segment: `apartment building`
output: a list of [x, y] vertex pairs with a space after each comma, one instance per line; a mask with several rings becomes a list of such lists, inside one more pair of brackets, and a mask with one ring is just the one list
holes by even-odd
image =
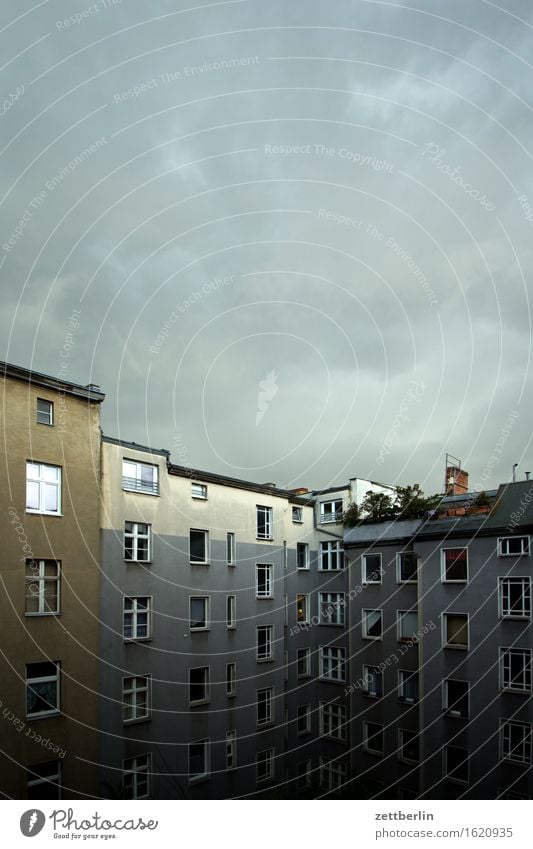
[[0, 602], [1, 641], [0, 794], [5, 798], [84, 798], [98, 796], [98, 627], [100, 424], [100, 406], [104, 396], [95, 385], [82, 386], [1, 362], [1, 434], [5, 471], [0, 510], [3, 528], [0, 567], [2, 590]]
[[533, 483], [524, 481], [503, 485], [489, 497], [490, 504], [476, 510], [472, 494], [450, 495], [433, 518], [406, 522], [389, 522], [358, 526], [346, 532], [344, 544], [350, 563], [352, 634], [350, 685], [352, 736], [352, 770], [362, 795], [404, 798], [463, 799], [532, 798], [532, 724], [531, 533], [533, 529]]

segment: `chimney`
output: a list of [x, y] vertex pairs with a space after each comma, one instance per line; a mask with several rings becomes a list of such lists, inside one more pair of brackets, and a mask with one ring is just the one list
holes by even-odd
[[445, 492], [446, 496], [461, 495], [468, 493], [469, 478], [468, 473], [457, 466], [447, 466], [446, 469]]

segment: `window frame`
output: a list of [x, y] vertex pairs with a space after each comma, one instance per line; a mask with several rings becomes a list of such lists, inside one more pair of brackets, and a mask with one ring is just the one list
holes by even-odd
[[[329, 683], [342, 684], [346, 684], [346, 665], [347, 661], [346, 654], [346, 648], [343, 646], [320, 645], [319, 648], [319, 679]], [[341, 672], [341, 677], [334, 675], [326, 675], [324, 670], [335, 671], [340, 668]], [[334, 652], [338, 652], [338, 659], [335, 661], [332, 654]], [[325, 653], [330, 655], [326, 662]]]
[[292, 505], [292, 522], [296, 524], [303, 524], [303, 506]]
[[[419, 732], [403, 728], [398, 728], [398, 760], [403, 763], [410, 764], [420, 764], [420, 737]], [[404, 739], [404, 735], [411, 735], [415, 740], [415, 744], [418, 750], [418, 757], [415, 759], [407, 757], [404, 753], [406, 742]]]
[[[192, 633], [205, 632], [210, 630], [211, 624], [210, 608], [211, 596], [189, 596], [189, 631]], [[201, 626], [193, 626], [192, 607], [192, 601], [204, 601], [204, 614], [205, 625]]]
[[[383, 608], [362, 608], [362, 617], [361, 621], [362, 629], [362, 639], [376, 641], [383, 641], [383, 627], [384, 625]], [[381, 626], [379, 636], [373, 636], [368, 633], [368, 628], [367, 621], [369, 613], [379, 613]]]
[[[269, 686], [256, 689], [256, 726], [258, 729], [272, 726], [274, 724], [275, 714], [275, 687], [271, 685]], [[266, 708], [265, 713], [265, 719], [260, 720], [260, 706]], [[267, 694], [264, 703], [260, 703], [260, 694]]]
[[[262, 540], [273, 541], [273, 507], [259, 504], [256, 504], [256, 540]], [[262, 511], [263, 521], [260, 523], [260, 511]], [[261, 524], [265, 529], [260, 533], [260, 528]]]
[[[515, 557], [513, 558], [531, 556], [530, 535], [522, 535], [499, 537], [497, 540], [497, 556], [500, 557]], [[526, 546], [527, 550], [516, 553], [508, 552], [502, 550], [503, 548], [502, 543], [507, 542], [516, 541], [518, 540], [527, 541]]]
[[[341, 524], [344, 511], [343, 506], [344, 502], [342, 497], [320, 502], [320, 524]], [[340, 511], [334, 507], [340, 503]], [[332, 509], [326, 511], [325, 507], [332, 507]]]
[[[397, 640], [402, 643], [411, 642], [418, 643], [419, 639], [417, 635], [418, 631], [419, 617], [418, 610], [396, 610], [397, 636]], [[403, 624], [407, 616], [416, 617], [416, 623], [417, 627], [415, 633], [408, 636], [402, 634]]]
[[[194, 707], [200, 705], [204, 705], [210, 703], [210, 691], [211, 681], [210, 666], [188, 667], [188, 701], [189, 707]], [[191, 699], [191, 673], [203, 670], [204, 674], [204, 679], [202, 685], [204, 689], [204, 697], [197, 699]], [[193, 685], [198, 687], [198, 681]]]
[[[319, 625], [339, 627], [345, 627], [346, 594], [342, 592], [319, 591], [318, 598]], [[323, 618], [323, 605], [326, 605], [326, 615], [329, 610], [329, 615]], [[341, 600], [333, 601], [326, 597], [336, 597]], [[336, 618], [340, 621], [331, 621]]]
[[[62, 507], [62, 466], [30, 460], [26, 460], [26, 513], [51, 516], [63, 516]], [[51, 487], [55, 488], [58, 510], [46, 510], [43, 505], [46, 503], [46, 487]], [[29, 499], [28, 492], [28, 484], [37, 484], [38, 488], [38, 500], [39, 506], [35, 508], [28, 506]], [[44, 469], [53, 469], [58, 473], [56, 481], [46, 479], [43, 472]], [[30, 477], [29, 466], [39, 467], [39, 472], [37, 477]]]
[[[470, 647], [470, 618], [469, 613], [458, 611], [445, 611], [441, 613], [442, 625], [442, 648], [459, 651], [469, 651]], [[447, 637], [448, 633], [447, 628], [447, 616], [465, 617], [466, 621], [466, 628], [467, 644], [449, 643]]]
[[[533, 650], [527, 647], [523, 648], [512, 646], [510, 647], [499, 647], [499, 687], [502, 692], [506, 692], [525, 695], [531, 695], [533, 692]], [[509, 659], [508, 668], [508, 675], [506, 675], [505, 661], [506, 655], [510, 656], [514, 653], [520, 653], [526, 659], [522, 670], [522, 678], [525, 683], [525, 687], [520, 687], [512, 686], [512, 675], [511, 662]], [[506, 686], [506, 678], [510, 680]]]
[[[275, 659], [274, 654], [274, 624], [263, 624], [256, 626], [256, 663], [272, 662]], [[266, 633], [267, 637], [266, 636], [265, 646], [267, 653], [263, 655], [260, 655], [259, 633], [263, 631]]]
[[[44, 558], [26, 558], [25, 563], [25, 574], [24, 578], [25, 586], [24, 600], [25, 604], [25, 616], [29, 617], [44, 616], [53, 616], [61, 614], [61, 561]], [[46, 600], [46, 583], [51, 583], [55, 585], [56, 608], [52, 610], [45, 609]], [[34, 598], [38, 596], [38, 610], [32, 611], [27, 609], [27, 604], [30, 597]], [[52, 577], [45, 575], [46, 565], [54, 564], [56, 568], [56, 575]], [[31, 564], [38, 564], [38, 575], [28, 576], [28, 568], [31, 568]], [[28, 587], [33, 584], [38, 584], [38, 593], [28, 593]]]
[[[211, 741], [209, 737], [198, 740], [190, 741], [187, 745], [187, 750], [188, 758], [187, 762], [188, 772], [187, 771], [189, 785], [196, 784], [209, 779], [211, 774]], [[203, 762], [204, 770], [200, 773], [191, 773], [191, 748], [194, 746], [203, 746]]]
[[226, 663], [226, 698], [234, 698], [236, 695], [237, 673], [237, 666], [235, 661]]
[[[396, 577], [397, 583], [401, 585], [406, 584], [417, 584], [418, 580], [419, 556], [413, 551], [396, 552]], [[409, 556], [415, 558], [415, 577], [408, 579], [402, 579], [402, 557]]]
[[[152, 684], [152, 675], [148, 673], [139, 675], [125, 676], [122, 677], [122, 720], [124, 725], [128, 725], [145, 722], [151, 719], [151, 710], [152, 700], [151, 696]], [[146, 693], [145, 712], [139, 715], [135, 715], [138, 707], [136, 696], [140, 693]], [[126, 690], [126, 682], [131, 681], [137, 681], [137, 679], [145, 680], [146, 684], [141, 687], [136, 687]], [[133, 701], [131, 706], [126, 705], [125, 697], [130, 694], [133, 694]], [[128, 718], [125, 716], [126, 712], [129, 707], [133, 709], [134, 715]]]
[[[440, 549], [441, 567], [441, 583], [450, 584], [467, 584], [469, 580], [469, 551], [468, 546], [452, 546]], [[447, 568], [449, 565], [446, 561], [446, 556], [448, 552], [464, 552], [465, 556], [465, 578], [451, 578], [447, 577]], [[459, 560], [459, 556], [455, 559]]]
[[[150, 523], [124, 520], [123, 543], [123, 558], [126, 563], [152, 563], [152, 527]], [[146, 558], [139, 557], [139, 540], [146, 540], [147, 554]], [[126, 556], [127, 551], [126, 544], [127, 539], [131, 540], [132, 555], [137, 555], [130, 558]], [[144, 526], [148, 529], [146, 533], [139, 533], [139, 526]], [[127, 525], [132, 525], [132, 531], [127, 530]]]
[[327, 758], [321, 755], [319, 759], [319, 786], [329, 792], [331, 792], [343, 787], [347, 779], [347, 770], [346, 763], [337, 759]]
[[[270, 563], [255, 563], [255, 599], [270, 599], [274, 598], [274, 564]], [[259, 592], [259, 573], [261, 569], [265, 569], [265, 592]]]
[[[301, 647], [297, 648], [296, 659], [296, 679], [305, 679], [311, 677], [311, 647]], [[299, 671], [299, 663], [302, 658], [305, 665], [306, 670], [302, 675]], [[303, 652], [306, 654], [300, 656], [298, 655]]]
[[[189, 564], [192, 566], [204, 566], [210, 564], [210, 542], [209, 531], [205, 529], [191, 527], [189, 530]], [[204, 554], [204, 560], [196, 559], [192, 559], [191, 545], [193, 532], [195, 534], [202, 534], [203, 538]]]
[[[47, 661], [26, 662], [25, 669], [25, 718], [28, 720], [41, 719], [61, 715], [61, 661]], [[30, 691], [33, 691], [39, 699], [45, 699], [34, 688], [35, 684], [55, 684], [55, 704], [48, 709], [29, 712], [29, 697]], [[41, 675], [30, 677], [29, 672], [31, 666], [47, 665], [55, 668], [55, 674]]]
[[[310, 556], [309, 543], [297, 542], [296, 547], [296, 567], [297, 571], [308, 571], [310, 568]], [[300, 554], [303, 550], [303, 564], [305, 565], [300, 565]]]
[[226, 532], [226, 562], [227, 566], [236, 566], [236, 538], [234, 532]]
[[[261, 784], [273, 779], [275, 774], [275, 767], [274, 763], [275, 757], [275, 747], [269, 747], [269, 748], [256, 753], [255, 774], [257, 784]], [[260, 775], [259, 769], [260, 765], [260, 758], [264, 755], [268, 756], [264, 760], [264, 762], [268, 768], [268, 771], [264, 775]]]
[[[398, 669], [398, 700], [402, 703], [410, 705], [418, 703], [419, 699], [419, 674], [418, 670], [414, 670]], [[415, 679], [416, 683], [415, 687], [416, 691], [416, 697], [411, 698], [404, 695], [406, 682], [411, 678]]]
[[304, 761], [298, 762], [296, 772], [296, 788], [299, 790], [304, 790], [310, 788], [312, 785], [312, 759], [307, 759]]
[[[126, 793], [126, 776], [132, 776], [133, 780], [133, 795], [124, 797], [127, 799], [137, 799], [150, 798], [152, 790], [152, 753], [145, 753], [134, 757], [122, 759], [122, 784], [123, 792]], [[137, 776], [146, 774], [146, 784], [147, 792], [138, 796], [138, 781]], [[138, 761], [146, 759], [146, 766], [134, 768], [134, 767], [127, 768], [126, 764], [133, 764], [136, 766]]]
[[226, 772], [237, 769], [237, 730], [233, 729], [226, 732]]
[[[456, 678], [447, 677], [442, 680], [442, 709], [444, 714], [448, 717], [456, 719], [469, 720], [470, 716], [470, 681]], [[461, 697], [461, 701], [466, 694], [466, 715], [450, 705], [449, 686], [450, 682], [466, 685], [466, 693]]]
[[[364, 687], [362, 692], [365, 697], [378, 700], [384, 696], [384, 670], [379, 670], [379, 665], [373, 664], [363, 664], [363, 677]], [[367, 670], [374, 670], [374, 673], [381, 677], [381, 693], [375, 692], [371, 692], [367, 682], [373, 678], [373, 674]]]
[[208, 500], [208, 488], [207, 484], [195, 481], [191, 481], [191, 498], [194, 500], [204, 501]]
[[[159, 496], [160, 492], [159, 473], [159, 465], [123, 457], [122, 460], [122, 490], [128, 492], [133, 492], [139, 494], [145, 494], [155, 496]], [[152, 469], [152, 481], [151, 486], [143, 485], [142, 474], [143, 469]], [[136, 473], [134, 477], [125, 474], [125, 463], [135, 467]]]
[[[296, 620], [297, 625], [309, 625], [311, 621], [311, 614], [310, 593], [297, 593], [295, 598]], [[302, 610], [302, 616], [300, 619], [300, 610]]]
[[[533, 608], [532, 599], [531, 580], [531, 576], [507, 575], [505, 576], [498, 576], [498, 614], [500, 619], [505, 619], [515, 621], [531, 621]], [[522, 592], [523, 600], [522, 609], [526, 610], [529, 601], [529, 615], [527, 612], [516, 615], [512, 615], [511, 610], [511, 606], [509, 606], [509, 612], [504, 612], [504, 584], [509, 582], [509, 587], [513, 581], [515, 582], [522, 581]], [[523, 587], [527, 587], [525, 594]], [[510, 601], [510, 592], [508, 595]]]
[[[533, 760], [533, 724], [529, 722], [523, 722], [518, 720], [501, 718], [499, 731], [500, 741], [500, 761], [522, 767], [531, 767]], [[512, 750], [506, 756], [506, 728], [515, 726], [522, 727], [526, 733], [528, 728], [530, 732], [523, 735], [522, 745], [527, 755], [527, 749], [529, 749], [529, 759], [512, 757], [511, 758]], [[509, 735], [509, 743], [512, 741]]]
[[342, 703], [319, 701], [319, 735], [324, 738], [338, 742], [345, 743], [346, 739], [347, 711], [346, 705]]
[[[345, 568], [344, 548], [341, 540], [321, 540], [320, 544], [318, 572], [342, 572]], [[331, 565], [335, 563], [341, 565]], [[328, 565], [324, 566], [325, 561]]]
[[[128, 643], [135, 642], [144, 642], [152, 639], [152, 626], [153, 600], [153, 596], [133, 596], [123, 595], [123, 606], [122, 627], [123, 641]], [[137, 620], [139, 613], [146, 614], [147, 621], [146, 628], [147, 632], [145, 636], [137, 636], [139, 624]], [[132, 636], [126, 636], [126, 615], [131, 616], [132, 622], [131, 626], [132, 630]], [[138, 609], [137, 602], [141, 599], [146, 599], [147, 604], [145, 609]], [[130, 609], [126, 610], [126, 601], [129, 600], [136, 603]]]
[[[385, 728], [384, 724], [365, 720], [363, 722], [363, 750], [369, 754], [379, 757], [384, 757], [385, 747]], [[371, 738], [375, 738], [377, 734], [381, 734], [381, 740], [382, 744], [381, 749], [371, 748], [370, 742]], [[381, 730], [371, 735], [369, 733], [369, 726], [374, 726]]]
[[[361, 555], [361, 582], [363, 586], [370, 585], [381, 585], [383, 576], [382, 553], [380, 552], [368, 552]], [[371, 580], [368, 576], [368, 569], [367, 558], [378, 558], [378, 565], [377, 570], [379, 573], [379, 580]], [[375, 569], [371, 569], [370, 574], [376, 571]]]
[[[298, 705], [296, 709], [296, 736], [305, 736], [311, 734], [311, 704], [306, 704], [302, 705]], [[304, 721], [303, 728], [300, 728], [300, 723], [303, 718]], [[303, 715], [299, 714], [303, 709]]]
[[[470, 782], [470, 751], [466, 747], [451, 745], [448, 744], [443, 747], [443, 777], [450, 782], [464, 786], [468, 785]], [[463, 768], [466, 763], [467, 778], [465, 779], [458, 778], [449, 772], [448, 757], [450, 748], [467, 753], [466, 754], [466, 759], [454, 768], [456, 771], [459, 767]]]
[[[47, 426], [54, 426], [54, 402], [47, 399], [37, 397], [36, 410], [36, 423], [41, 424]], [[48, 409], [47, 421], [40, 420], [39, 416], [43, 411], [39, 409], [39, 404], [46, 404]]]
[[236, 594], [227, 594], [226, 597], [226, 630], [235, 630], [237, 626], [236, 603]]

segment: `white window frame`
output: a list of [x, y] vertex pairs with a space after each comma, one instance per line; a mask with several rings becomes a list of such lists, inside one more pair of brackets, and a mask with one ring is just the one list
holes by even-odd
[[[211, 602], [210, 596], [189, 596], [189, 630], [191, 633], [204, 632], [210, 630], [210, 600]], [[192, 601], [203, 601], [204, 605], [205, 621], [205, 625], [201, 626], [193, 626], [192, 607]]]
[[[210, 681], [211, 677], [210, 672], [210, 666], [202, 666], [198, 667], [189, 667], [188, 672], [188, 702], [190, 706], [203, 705], [209, 703], [210, 699]], [[204, 670], [204, 679], [203, 683], [204, 691], [204, 696], [199, 699], [191, 699], [191, 673], [200, 670]]]
[[[461, 611], [446, 611], [441, 614], [442, 628], [442, 646], [447, 649], [463, 651], [468, 651], [470, 648], [470, 617], [468, 613]], [[457, 643], [448, 643], [447, 630], [447, 620], [448, 616], [459, 617], [457, 616], [466, 617], [466, 627], [467, 641], [466, 645]]]
[[[189, 564], [193, 566], [199, 565], [197, 566], [209, 565], [210, 559], [209, 531], [201, 528], [189, 528]], [[204, 541], [204, 559], [200, 560], [192, 559], [191, 544], [192, 541], [191, 536], [193, 533], [202, 534]]]
[[[123, 596], [123, 636], [124, 642], [133, 642], [146, 641], [152, 639], [152, 618], [153, 600], [152, 596]], [[138, 620], [140, 615], [146, 615], [146, 636], [138, 636], [138, 632], [139, 624]], [[127, 618], [131, 618], [132, 636], [126, 636], [126, 626]], [[140, 599], [146, 600], [147, 604], [145, 608], [139, 607], [138, 603]], [[128, 600], [133, 602], [131, 609], [126, 609], [126, 603]]]
[[[417, 554], [412, 551], [403, 551], [401, 552], [397, 552], [396, 557], [397, 581], [398, 584], [417, 584], [417, 576], [419, 564], [419, 559]], [[402, 558], [406, 556], [414, 558], [416, 562], [415, 577], [407, 580], [402, 579]]]
[[298, 790], [303, 790], [311, 787], [312, 781], [312, 759], [308, 759], [297, 764], [296, 781], [296, 786]]
[[[511, 647], [499, 647], [500, 689], [505, 692], [509, 692], [526, 695], [533, 693], [533, 654], [532, 649], [513, 646]], [[511, 656], [513, 653], [522, 656], [524, 660], [521, 677], [524, 686], [513, 686], [511, 671]]]
[[226, 537], [226, 562], [228, 566], [235, 566], [236, 562], [236, 540], [234, 532], [227, 532]]
[[[267, 687], [256, 689], [256, 727], [260, 728], [268, 727], [274, 724], [275, 710], [274, 696], [275, 692], [273, 685]], [[260, 694], [262, 699], [264, 694], [266, 694], [262, 703], [261, 706], [265, 708], [265, 718], [260, 720]]]
[[[188, 769], [188, 783], [191, 785], [207, 780], [210, 776], [211, 772], [211, 742], [210, 738], [204, 738], [202, 739], [188, 742], [188, 761], [187, 765]], [[191, 746], [203, 746], [204, 772], [191, 774]]]
[[[398, 698], [402, 703], [409, 704], [414, 704], [418, 702], [419, 698], [419, 674], [417, 670], [412, 670], [398, 669]], [[407, 697], [405, 694], [406, 681], [411, 678], [416, 678], [416, 697], [414, 698]]]
[[236, 606], [236, 595], [231, 594], [226, 596], [226, 624], [227, 630], [235, 630], [237, 625]]
[[[382, 562], [382, 553], [378, 552], [369, 552], [361, 556], [361, 581], [363, 585], [378, 585], [382, 584], [383, 569]], [[367, 558], [378, 558], [379, 564], [377, 568], [379, 572], [379, 580], [374, 580], [369, 577], [369, 568], [367, 562]], [[370, 576], [374, 570], [370, 567]]]
[[[48, 559], [27, 558], [25, 562], [25, 616], [47, 616], [59, 614], [61, 609], [61, 562], [56, 560]], [[46, 604], [47, 600], [46, 593], [47, 584], [51, 584], [55, 585], [55, 589], [56, 605], [55, 609], [48, 609]], [[38, 600], [38, 610], [33, 611], [27, 610], [27, 603], [29, 598], [35, 598], [36, 596]], [[46, 568], [51, 565], [55, 566], [55, 576], [46, 575]], [[30, 587], [37, 585], [37, 592], [30, 591]], [[36, 570], [31, 574], [28, 572], [33, 568]]]
[[[470, 753], [468, 749], [462, 746], [457, 746], [453, 745], [445, 745], [443, 749], [443, 774], [445, 779], [451, 782], [465, 786], [469, 784], [470, 776]], [[448, 770], [448, 756], [450, 748], [460, 750], [468, 754], [465, 759], [467, 772], [467, 779], [460, 779], [450, 774]], [[462, 768], [465, 764], [461, 764]]]
[[[27, 460], [26, 463], [26, 512], [43, 515], [62, 516], [62, 467], [56, 465]], [[48, 510], [43, 506], [46, 502], [46, 494], [48, 487], [56, 491], [57, 510]], [[38, 488], [38, 507], [28, 507], [29, 498], [28, 489], [30, 484], [36, 484]], [[48, 480], [45, 476], [45, 470], [54, 470], [56, 473], [56, 480]], [[38, 469], [37, 474], [30, 470], [32, 466]]]
[[[147, 463], [131, 459], [124, 457], [122, 463], [122, 489], [125, 491], [146, 494], [155, 496], [159, 495], [159, 466], [156, 464]], [[152, 469], [152, 483], [143, 482], [143, 470]], [[129, 472], [134, 471], [134, 474], [126, 474], [127, 469], [126, 466], [130, 467]]]
[[[262, 505], [256, 505], [256, 538], [259, 540], [273, 540], [273, 507]], [[260, 515], [263, 516], [264, 521], [260, 523]], [[260, 524], [264, 526], [264, 530], [260, 531]]]
[[[533, 736], [533, 727], [532, 723], [500, 718], [500, 758], [502, 762], [507, 763], [515, 764], [519, 766], [531, 766], [532, 762]], [[511, 740], [508, 730], [513, 727], [520, 727], [523, 731], [521, 747], [524, 755], [521, 757], [512, 756], [513, 754], [510, 746]]]
[[[303, 647], [297, 649], [296, 662], [296, 675], [297, 679], [303, 679], [311, 677], [311, 647]], [[304, 657], [305, 668], [305, 672], [300, 675], [299, 669], [300, 657]], [[306, 653], [303, 655], [298, 656], [301, 653]]]
[[[310, 610], [311, 606], [310, 603], [310, 593], [297, 593], [295, 602], [296, 616], [296, 621], [298, 625], [305, 625], [310, 624], [311, 617]], [[300, 614], [300, 601], [301, 603], [301, 608], [303, 612], [302, 618], [299, 618]]]
[[[450, 546], [441, 549], [441, 583], [458, 584], [464, 584], [468, 583], [469, 577], [469, 551], [467, 546]], [[446, 568], [446, 553], [453, 551], [464, 552], [466, 556], [466, 574], [465, 578], [451, 578], [447, 577]]]
[[[522, 576], [508, 575], [498, 577], [498, 599], [499, 617], [502, 619], [519, 620], [526, 621], [531, 620], [532, 607], [531, 580], [531, 576]], [[522, 581], [522, 592], [523, 598], [522, 609], [524, 612], [517, 614], [511, 612], [511, 607], [505, 608], [504, 604], [505, 598], [504, 586], [509, 582], [515, 582]], [[527, 602], [529, 602], [529, 614], [527, 611]], [[510, 599], [510, 593], [506, 592], [509, 599]], [[504, 612], [507, 608], [508, 612]]]
[[[418, 732], [408, 729], [398, 728], [398, 761], [409, 764], [418, 764], [420, 761], [420, 741]], [[416, 744], [418, 748], [418, 757], [415, 759], [406, 757], [403, 752], [406, 743], [403, 735], [411, 735], [416, 739]]]
[[341, 788], [346, 782], [347, 771], [346, 770], [346, 764], [337, 760], [325, 758], [324, 756], [320, 756], [319, 765], [319, 779], [320, 787], [328, 791], [332, 791]]
[[[319, 572], [339, 572], [343, 571], [345, 567], [344, 560], [344, 549], [340, 540], [324, 541], [320, 541]], [[324, 561], [326, 564], [324, 567]]]
[[[126, 799], [136, 799], [149, 798], [151, 793], [152, 777], [152, 753], [145, 753], [122, 761], [122, 781], [124, 793], [126, 793], [126, 777], [132, 776], [132, 795], [125, 796]], [[139, 794], [139, 781], [138, 776], [144, 776], [146, 781], [146, 793]]]
[[[379, 665], [371, 664], [365, 664], [363, 667], [363, 677], [364, 687], [363, 694], [369, 698], [378, 699], [382, 698], [384, 694], [384, 671], [379, 668]], [[381, 694], [376, 691], [371, 691], [368, 681], [374, 680], [375, 675], [381, 675]]]
[[[122, 678], [122, 691], [123, 723], [126, 725], [147, 721], [151, 718], [151, 688], [152, 678], [151, 674], [144, 674], [142, 675], [128, 676]], [[142, 709], [142, 695], [145, 694], [145, 705], [143, 714], [139, 711]], [[131, 695], [132, 699], [131, 705], [126, 704], [126, 697]], [[133, 715], [128, 717], [127, 714], [131, 709]]]
[[332, 683], [345, 683], [346, 679], [346, 648], [337, 646], [319, 646], [319, 679]]
[[[61, 713], [61, 665], [60, 661], [50, 661], [46, 660], [26, 664], [25, 675], [25, 691], [26, 719], [30, 720], [56, 716]], [[55, 705], [48, 709], [29, 712], [28, 707], [29, 690], [34, 690], [35, 685], [55, 683]], [[55, 667], [55, 673], [46, 675], [41, 675], [30, 677], [29, 672], [29, 667], [44, 664]]]
[[341, 498], [320, 502], [320, 524], [338, 524], [342, 523], [343, 511], [343, 499]]
[[[303, 705], [298, 705], [296, 712], [296, 732], [297, 736], [303, 736], [311, 734], [311, 704], [305, 704]], [[300, 728], [300, 721], [304, 720], [303, 728]]]
[[346, 738], [346, 730], [347, 716], [346, 705], [339, 703], [326, 702], [322, 701], [319, 704], [319, 732], [321, 737], [341, 742], [345, 742]]
[[208, 496], [208, 489], [207, 485], [199, 482], [191, 481], [191, 495], [192, 499], [197, 500], [207, 500]]
[[[40, 799], [47, 798], [62, 799], [62, 764], [61, 760], [57, 760], [31, 765], [26, 768], [28, 799]], [[40, 792], [32, 794], [30, 789], [42, 786], [52, 786], [56, 788], [57, 793], [54, 797], [47, 796]], [[46, 767], [53, 767], [53, 772], [49, 775], [42, 775], [37, 771]]]
[[[270, 624], [262, 625], [256, 626], [256, 662], [269, 662], [274, 660], [274, 625]], [[266, 653], [261, 655], [260, 650], [259, 636], [260, 632], [265, 632], [266, 637], [265, 642], [265, 649]]]
[[[470, 719], [470, 682], [466, 680], [448, 677], [442, 680], [442, 695], [443, 713], [450, 717], [466, 720]], [[466, 694], [467, 712], [465, 717], [457, 708], [453, 708], [450, 706], [449, 685], [450, 682], [467, 685], [466, 688]]]
[[[305, 543], [297, 542], [296, 547], [296, 567], [298, 571], [304, 571], [310, 569], [310, 563], [309, 544]], [[303, 552], [303, 564], [305, 565], [300, 565], [300, 558], [298, 553]]]
[[[37, 399], [36, 412], [36, 423], [48, 426], [53, 426], [54, 422], [54, 403], [50, 400], [38, 397]], [[39, 404], [46, 405], [46, 410], [39, 410]], [[41, 414], [43, 418], [39, 418]], [[43, 420], [45, 418], [48, 420]]]
[[[362, 608], [362, 638], [368, 640], [379, 641], [383, 641], [383, 609], [379, 608], [376, 609], [372, 608]], [[379, 636], [373, 636], [368, 633], [368, 613], [380, 613], [381, 628], [381, 632]]]
[[234, 729], [226, 732], [226, 771], [230, 771], [237, 768], [237, 731]]
[[[515, 557], [529, 556], [531, 555], [530, 544], [530, 539], [529, 535], [521, 535], [517, 536], [498, 537], [497, 546], [498, 557]], [[514, 542], [519, 540], [521, 541], [521, 551], [518, 553], [514, 553], [504, 550], [509, 548], [505, 543]]]
[[[123, 555], [125, 562], [140, 563], [147, 563], [151, 562], [152, 551], [151, 536], [151, 525], [148, 523], [125, 520], [124, 526], [123, 543]], [[146, 541], [147, 545], [147, 557], [139, 557], [139, 541]], [[127, 557], [126, 541], [131, 539], [132, 558]], [[140, 527], [147, 528], [145, 533], [140, 531]], [[131, 529], [126, 528], [130, 525]]]
[[[385, 732], [385, 727], [382, 723], [378, 723], [369, 721], [363, 721], [363, 750], [368, 753], [376, 756], [383, 757], [385, 749], [385, 742], [384, 738]], [[381, 729], [382, 741], [382, 750], [371, 748], [370, 739], [376, 735], [369, 735], [369, 726], [373, 725]]]
[[[418, 638], [417, 634], [418, 630], [418, 611], [408, 610], [397, 610], [397, 638], [399, 642], [411, 642], [418, 643]], [[404, 629], [403, 624], [408, 616], [412, 617], [416, 617], [416, 629], [414, 633], [407, 636], [402, 633]]]
[[236, 695], [236, 662], [230, 662], [226, 664], [226, 696], [229, 698], [234, 698]]
[[[275, 770], [274, 766], [275, 750], [273, 746], [256, 754], [256, 783], [261, 784], [274, 778]], [[260, 773], [260, 758], [267, 768], [267, 769], [264, 775]], [[266, 758], [261, 757], [266, 755]]]
[[[272, 563], [256, 563], [255, 574], [255, 595], [256, 599], [272, 599], [274, 596], [273, 583], [274, 585], [274, 567]], [[260, 593], [259, 586], [259, 573], [261, 569], [265, 570], [265, 590]]]
[[319, 624], [327, 626], [344, 626], [345, 622], [345, 613], [346, 601], [344, 592], [319, 592]]
[[303, 524], [303, 507], [292, 505], [292, 523]]

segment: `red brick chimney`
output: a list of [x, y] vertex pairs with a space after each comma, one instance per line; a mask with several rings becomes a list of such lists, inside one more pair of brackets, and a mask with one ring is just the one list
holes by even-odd
[[468, 473], [457, 466], [447, 466], [445, 480], [445, 492], [446, 496], [461, 495], [468, 492], [469, 478]]

